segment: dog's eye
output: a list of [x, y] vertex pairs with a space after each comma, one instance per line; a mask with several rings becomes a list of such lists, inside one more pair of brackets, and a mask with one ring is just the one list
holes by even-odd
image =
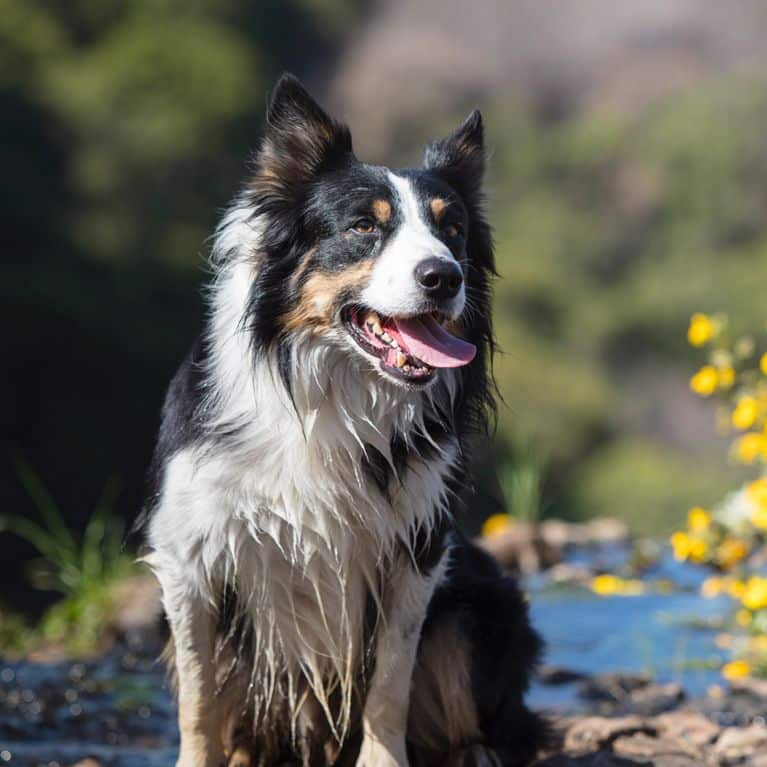
[[447, 223], [443, 228], [443, 232], [450, 238], [454, 238], [463, 235], [463, 228], [461, 224], [455, 223]]
[[353, 231], [359, 234], [373, 234], [376, 230], [376, 226], [372, 220], [368, 219], [360, 219], [353, 224], [351, 228]]

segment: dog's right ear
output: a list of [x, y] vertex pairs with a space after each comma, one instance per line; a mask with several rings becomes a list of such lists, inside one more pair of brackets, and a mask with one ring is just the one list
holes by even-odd
[[329, 167], [352, 153], [351, 135], [347, 126], [332, 119], [309, 94], [297, 78], [289, 74], [284, 74], [274, 89], [266, 117], [265, 135], [256, 157], [256, 174], [254, 184], [257, 194], [275, 201], [293, 201], [306, 183], [310, 181], [324, 168]]

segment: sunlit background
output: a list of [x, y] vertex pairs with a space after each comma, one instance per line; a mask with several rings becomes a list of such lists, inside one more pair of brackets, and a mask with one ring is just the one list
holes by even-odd
[[[694, 310], [727, 311], [735, 329], [762, 327], [767, 276], [767, 6], [759, 0], [729, 4], [690, 0], [543, 2], [539, 0], [485, 0], [481, 2], [320, 0], [78, 0], [0, 0], [0, 154], [2, 213], [3, 396], [2, 511], [33, 516], [38, 505], [21, 479], [32, 471], [72, 525], [83, 525], [107, 487], [118, 515], [129, 525], [138, 512], [165, 385], [201, 325], [208, 235], [244, 175], [244, 160], [257, 142], [269, 88], [286, 68], [302, 77], [322, 102], [350, 124], [360, 158], [395, 165], [416, 165], [425, 140], [446, 132], [475, 105], [484, 111], [491, 158], [487, 200], [497, 239], [496, 329], [502, 349], [494, 368], [503, 398], [495, 440], [481, 444], [480, 484], [470, 527], [506, 503], [516, 516], [620, 516], [639, 532], [664, 533], [679, 525], [689, 505], [713, 503], [738, 482], [737, 470], [724, 463], [725, 442], [713, 437], [712, 410], [688, 390], [688, 379], [699, 360], [686, 346], [687, 319]], [[44, 597], [29, 588], [19, 569], [35, 550], [14, 536], [0, 536], [3, 599], [25, 607]]]

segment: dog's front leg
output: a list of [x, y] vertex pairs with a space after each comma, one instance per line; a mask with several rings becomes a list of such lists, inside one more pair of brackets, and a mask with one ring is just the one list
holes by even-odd
[[209, 606], [198, 592], [192, 589], [183, 577], [157, 572], [163, 594], [163, 602], [171, 629], [174, 647], [178, 692], [180, 747], [177, 767], [219, 767], [223, 760], [220, 723], [217, 714], [216, 688], [214, 663], [215, 619]]
[[399, 564], [399, 570], [388, 593], [375, 647], [375, 668], [368, 690], [363, 712], [363, 740], [356, 767], [404, 767], [408, 764], [405, 741], [411, 682], [422, 626], [434, 588], [445, 567], [442, 562], [427, 574], [417, 571], [411, 561], [403, 559]]

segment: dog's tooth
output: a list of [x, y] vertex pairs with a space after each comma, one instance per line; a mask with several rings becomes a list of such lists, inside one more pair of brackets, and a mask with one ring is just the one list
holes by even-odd
[[366, 322], [370, 328], [375, 334], [380, 336], [383, 332], [379, 316], [374, 312], [370, 312], [367, 317]]
[[392, 342], [393, 341], [392, 337], [386, 332], [384, 331], [380, 333], [380, 337], [384, 342], [388, 344]]
[[403, 352], [398, 352], [396, 356], [396, 366], [402, 368], [407, 361], [407, 357]]

